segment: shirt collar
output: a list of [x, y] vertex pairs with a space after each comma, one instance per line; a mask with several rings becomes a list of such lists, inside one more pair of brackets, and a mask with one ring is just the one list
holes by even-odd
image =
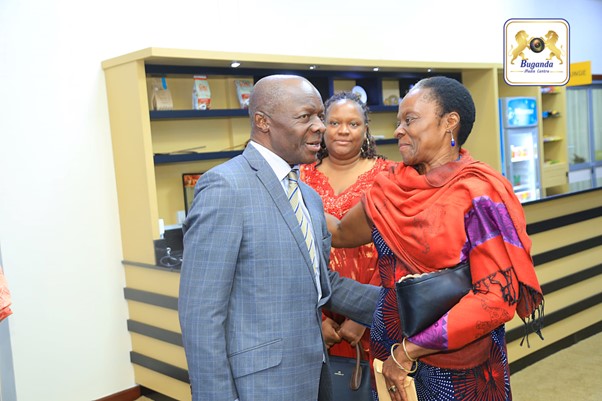
[[250, 144], [255, 147], [268, 163], [280, 181], [284, 180], [288, 175], [291, 169], [295, 169], [299, 170], [299, 164], [295, 165], [292, 167], [283, 159], [272, 151], [257, 142], [251, 141]]

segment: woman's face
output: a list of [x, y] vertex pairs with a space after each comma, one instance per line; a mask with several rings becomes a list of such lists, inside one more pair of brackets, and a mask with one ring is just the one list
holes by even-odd
[[451, 137], [446, 132], [444, 121], [438, 114], [438, 105], [434, 97], [430, 96], [430, 90], [420, 88], [409, 92], [403, 99], [399, 106], [399, 110], [397, 115], [398, 125], [395, 132], [403, 162], [407, 165], [423, 165], [427, 170], [443, 158], [449, 156]]
[[330, 157], [344, 160], [356, 157], [360, 154], [361, 148], [365, 140], [367, 126], [364, 120], [364, 114], [359, 104], [351, 100], [343, 99], [332, 104], [326, 112], [326, 129], [324, 137], [324, 141]]

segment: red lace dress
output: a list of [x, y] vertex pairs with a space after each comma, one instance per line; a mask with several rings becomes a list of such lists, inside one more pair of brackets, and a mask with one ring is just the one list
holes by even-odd
[[[325, 212], [331, 214], [339, 219], [343, 217], [351, 207], [360, 201], [363, 193], [372, 186], [375, 176], [382, 172], [389, 169], [395, 162], [378, 158], [372, 169], [360, 175], [354, 184], [337, 195], [330, 184], [328, 177], [316, 169], [315, 163], [301, 166], [300, 171], [302, 180], [316, 190], [323, 200]], [[373, 243], [354, 248], [332, 248], [330, 256], [330, 268], [342, 276], [351, 278], [361, 283], [367, 283], [381, 286], [381, 282], [377, 264], [378, 256]], [[329, 354], [347, 357], [355, 357], [355, 350], [345, 340], [329, 349]], [[366, 329], [361, 342], [367, 357], [370, 343], [370, 332]], [[342, 323], [346, 317], [324, 310], [324, 315], [330, 317], [338, 323]]]

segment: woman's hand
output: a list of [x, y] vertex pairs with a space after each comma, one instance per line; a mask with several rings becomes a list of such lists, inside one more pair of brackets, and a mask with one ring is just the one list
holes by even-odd
[[360, 324], [349, 319], [346, 319], [340, 326], [338, 333], [342, 339], [346, 340], [353, 347], [358, 344], [362, 337], [366, 329], [366, 327]]
[[327, 350], [335, 344], [340, 343], [342, 339], [338, 332], [340, 327], [333, 319], [326, 317], [322, 322], [322, 331]]
[[408, 397], [404, 385], [406, 378], [416, 365], [411, 361], [407, 357], [403, 350], [403, 346], [399, 345], [393, 348], [393, 354], [387, 360], [383, 362], [383, 375], [392, 400], [395, 401], [408, 401]]
[[394, 344], [391, 348], [392, 354], [387, 360], [383, 362], [383, 375], [393, 401], [408, 401], [408, 397], [404, 385], [409, 373], [415, 372], [418, 366], [417, 364], [420, 357], [440, 352], [437, 350], [421, 347], [405, 339], [400, 343]]

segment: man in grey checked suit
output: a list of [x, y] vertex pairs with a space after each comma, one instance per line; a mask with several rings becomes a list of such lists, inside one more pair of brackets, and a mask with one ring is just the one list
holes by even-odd
[[206, 172], [198, 181], [194, 201], [184, 225], [184, 252], [179, 295], [179, 315], [194, 401], [332, 401], [332, 389], [327, 364], [328, 357], [321, 333], [321, 308], [325, 307], [370, 326], [380, 288], [342, 278], [327, 268], [332, 236], [327, 232], [322, 202], [318, 194], [305, 184], [299, 182], [305, 216], [310, 218], [317, 254], [313, 265], [296, 216], [287, 197], [288, 174], [293, 166], [314, 161], [325, 129], [323, 118], [324, 109], [319, 92], [308, 80], [297, 76], [276, 75], [266, 77], [257, 82], [250, 98], [251, 140], [242, 154]]

